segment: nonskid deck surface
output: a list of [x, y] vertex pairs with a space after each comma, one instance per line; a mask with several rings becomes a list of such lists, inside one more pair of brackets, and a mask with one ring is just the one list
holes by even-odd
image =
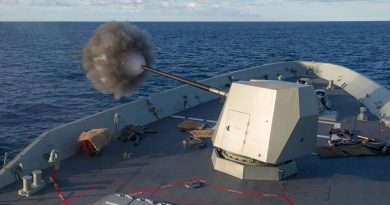
[[[62, 162], [57, 180], [59, 184], [61, 193], [68, 204], [90, 204], [99, 200], [109, 193], [124, 193], [156, 200], [166, 201], [178, 204], [388, 204], [387, 198], [390, 194], [390, 156], [353, 157], [322, 159], [314, 154], [308, 155], [297, 159], [298, 173], [285, 181], [263, 181], [241, 180], [214, 170], [211, 161], [212, 142], [207, 140], [207, 147], [200, 149], [189, 149], [183, 147], [182, 140], [187, 138], [188, 134], [180, 131], [176, 127], [185, 117], [205, 121], [209, 127], [214, 127], [223, 103], [218, 99], [201, 105], [150, 124], [149, 128], [159, 133], [149, 134], [135, 147], [132, 142], [114, 141], [102, 151], [100, 155], [91, 157], [80, 153]], [[320, 122], [318, 135], [323, 136], [327, 135], [328, 128], [336, 125], [353, 130], [362, 134], [385, 140], [389, 137], [390, 131], [371, 114], [368, 122], [357, 122], [356, 117], [359, 105], [358, 101], [341, 89], [337, 88], [330, 92], [333, 108], [341, 113], [338, 123]], [[16, 190], [20, 188], [22, 184], [15, 184], [4, 189], [0, 193], [0, 204], [65, 204], [51, 186], [28, 198], [19, 197]], [[185, 188], [184, 183], [195, 179], [203, 182], [203, 187], [196, 189]], [[314, 85], [318, 88], [327, 85], [323, 80], [317, 79]], [[125, 159], [121, 156], [123, 152], [134, 153], [130, 159]], [[322, 137], [318, 137], [318, 144], [323, 145], [328, 141]]]

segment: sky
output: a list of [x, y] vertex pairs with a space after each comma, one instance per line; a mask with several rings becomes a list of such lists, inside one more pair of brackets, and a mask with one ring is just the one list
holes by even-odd
[[203, 0], [117, 0], [53, 0], [0, 0], [0, 21], [109, 21], [113, 20], [120, 21], [390, 21], [390, 0], [227, 0], [223, 1]]

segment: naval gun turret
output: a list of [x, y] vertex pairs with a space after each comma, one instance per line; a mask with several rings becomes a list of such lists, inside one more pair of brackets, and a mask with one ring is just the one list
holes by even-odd
[[219, 118], [212, 138], [213, 146], [212, 160], [214, 169], [242, 179], [269, 180], [279, 180], [287, 177], [297, 172], [296, 164], [294, 160], [298, 157], [315, 151], [318, 125], [318, 109], [314, 90], [312, 86], [282, 81], [265, 80], [247, 81], [238, 81], [232, 83], [229, 93], [209, 86], [166, 73], [147, 66], [142, 66], [143, 69], [196, 87], [227, 98]]

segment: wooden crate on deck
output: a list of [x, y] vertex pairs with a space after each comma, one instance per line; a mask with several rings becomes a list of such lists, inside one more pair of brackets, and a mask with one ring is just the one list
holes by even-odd
[[82, 133], [79, 137], [78, 141], [80, 146], [80, 150], [88, 154], [98, 153], [103, 147], [111, 141], [111, 136], [107, 129], [105, 128], [101, 128], [97, 129], [93, 129], [89, 131], [85, 132]]

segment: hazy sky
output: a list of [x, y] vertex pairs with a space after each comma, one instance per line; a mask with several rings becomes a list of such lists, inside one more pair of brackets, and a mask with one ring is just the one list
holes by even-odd
[[192, 0], [79, 0], [0, 0], [0, 21], [102, 21], [107, 21], [111, 20], [126, 21], [331, 21], [336, 20], [347, 21], [351, 20], [355, 21], [368, 20], [390, 20], [390, 0], [229, 0], [223, 1], [201, 0], [198, 1]]

